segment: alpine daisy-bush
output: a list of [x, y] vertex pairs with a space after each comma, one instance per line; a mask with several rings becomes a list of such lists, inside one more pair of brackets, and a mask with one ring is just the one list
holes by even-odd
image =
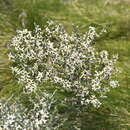
[[54, 130], [58, 128], [58, 126], [53, 126], [56, 119], [54, 119], [55, 117], [55, 111], [50, 112], [50, 110], [52, 106], [53, 103], [55, 102], [53, 96], [54, 92], [52, 95], [47, 93], [48, 92], [40, 92], [40, 94], [36, 93], [35, 94], [35, 98], [29, 97], [29, 105], [30, 103], [32, 107], [30, 108], [25, 107], [20, 101], [20, 100], [15, 98], [15, 99], [12, 104], [11, 102], [12, 100], [12, 98], [11, 98], [7, 101], [4, 103], [5, 100], [1, 100], [0, 103], [0, 128], [2, 128], [4, 130], [44, 130], [49, 130], [53, 128]]
[[[24, 29], [21, 31], [19, 30], [12, 40], [9, 46], [10, 53], [9, 54], [9, 59], [11, 60], [12, 64], [11, 70], [17, 79], [19, 84], [23, 85], [24, 90], [23, 92], [28, 94], [30, 100], [28, 101], [33, 105], [30, 109], [25, 107], [17, 98], [13, 103], [8, 102], [4, 103], [5, 102], [0, 101], [0, 127], [7, 130], [22, 130], [29, 129], [33, 130], [37, 129], [38, 130], [56, 130], [61, 129], [68, 121], [70, 124], [70, 114], [75, 112], [75, 116], [74, 124], [71, 123], [72, 129], [80, 129], [80, 114], [85, 110], [82, 108], [87, 108], [92, 107], [96, 108], [100, 107], [102, 103], [101, 99], [105, 97], [106, 92], [110, 91], [110, 88], [114, 88], [119, 86], [118, 81], [112, 79], [112, 77], [116, 72], [115, 64], [117, 60], [117, 55], [113, 55], [111, 59], [108, 52], [104, 50], [98, 53], [92, 44], [96, 36], [98, 38], [103, 31], [98, 35], [94, 27], [89, 27], [89, 31], [83, 34], [78, 32], [78, 30], [74, 30], [71, 35], [67, 33], [64, 28], [61, 24], [57, 24], [50, 20], [43, 30], [37, 25], [35, 26], [35, 30], [31, 31]], [[41, 94], [37, 93], [37, 89], [39, 85], [46, 83], [47, 82], [57, 85], [59, 89], [55, 88], [56, 93], [51, 94], [46, 91], [41, 92]], [[69, 111], [60, 114], [59, 108], [59, 104], [67, 105]], [[71, 94], [71, 96], [64, 95], [64, 98], [56, 99], [56, 94], [63, 92]], [[35, 98], [31, 98], [30, 94], [33, 92], [35, 93]]]
[[101, 104], [100, 100], [105, 94], [105, 93], [109, 91], [111, 87], [115, 87], [118, 86], [118, 82], [111, 79], [112, 76], [116, 70], [115, 66], [114, 66], [117, 60], [117, 55], [113, 55], [110, 60], [108, 52], [104, 50], [98, 53], [93, 46], [92, 42], [94, 41], [95, 37], [100, 36], [96, 32], [95, 28], [90, 26], [89, 31], [83, 34], [73, 30], [72, 34], [68, 34], [64, 28], [61, 24], [57, 24], [52, 21], [51, 20], [43, 30], [36, 24], [34, 31], [30, 31], [26, 29], [17, 32], [16, 36], [12, 40], [10, 47], [10, 52], [9, 57], [13, 64], [11, 68], [17, 79], [19, 83], [23, 84], [25, 92], [30, 92], [35, 91], [38, 85], [47, 81], [51, 82], [56, 84], [65, 90], [73, 93], [76, 98], [80, 99], [80, 103], [83, 105], [91, 105], [98, 108]]

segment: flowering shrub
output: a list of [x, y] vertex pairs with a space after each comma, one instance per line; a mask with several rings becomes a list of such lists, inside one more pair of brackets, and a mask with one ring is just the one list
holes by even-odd
[[[54, 109], [53, 110], [52, 112], [51, 108], [52, 110], [52, 105], [55, 101], [54, 100], [53, 95], [49, 94], [46, 92], [39, 93], [41, 94], [36, 93], [35, 98], [30, 97], [29, 100], [29, 105], [30, 103], [32, 107], [30, 109], [21, 104], [19, 99], [15, 99], [15, 102], [11, 103], [12, 99], [9, 99], [5, 104], [2, 100], [0, 103], [0, 128], [2, 128], [4, 130], [28, 130], [26, 129], [33, 130], [42, 130], [44, 129], [49, 130], [53, 128], [53, 130], [57, 129], [59, 125], [55, 125], [56, 117], [58, 115]], [[54, 119], [55, 117], [55, 121]]]
[[51, 21], [47, 25], [43, 31], [37, 24], [34, 31], [29, 31], [25, 29], [21, 31], [17, 31], [17, 35], [12, 39], [10, 46], [10, 52], [9, 57], [13, 64], [11, 68], [17, 79], [19, 83], [23, 84], [26, 92], [30, 92], [35, 91], [38, 85], [47, 81], [54, 83], [58, 86], [69, 92], [73, 93], [75, 100], [82, 105], [91, 105], [95, 107], [99, 107], [101, 105], [100, 98], [104, 97], [105, 93], [109, 91], [111, 87], [115, 87], [118, 86], [118, 82], [111, 79], [112, 75], [114, 74], [115, 70], [114, 63], [115, 65], [117, 59], [117, 55], [115, 55], [110, 59], [107, 51], [104, 50], [98, 53], [93, 46], [92, 43], [94, 41], [95, 37], [100, 36], [96, 32], [94, 27], [89, 27], [89, 31], [83, 34], [77, 31], [73, 31], [71, 35], [67, 33], [64, 28], [61, 24], [57, 24]]
[[[112, 79], [113, 75], [116, 71], [115, 64], [117, 60], [117, 55], [115, 55], [110, 58], [108, 52], [104, 50], [98, 53], [92, 44], [95, 39], [95, 37], [99, 37], [103, 32], [103, 31], [98, 35], [94, 27], [89, 27], [89, 31], [83, 34], [76, 29], [70, 34], [67, 33], [64, 28], [61, 24], [57, 24], [51, 21], [47, 25], [43, 30], [38, 26], [36, 25], [34, 31], [30, 31], [26, 29], [17, 31], [16, 36], [12, 40], [9, 46], [10, 54], [9, 52], [9, 57], [12, 62], [12, 71], [18, 81], [18, 83], [24, 86], [24, 92], [28, 92], [29, 104], [31, 104], [31, 108], [27, 107], [21, 103], [19, 99], [16, 99], [13, 103], [10, 101], [4, 102], [0, 100], [0, 128], [7, 130], [23, 130], [27, 129], [36, 130], [49, 130], [74, 129], [82, 129], [82, 120], [81, 118], [85, 111], [92, 107], [97, 108], [102, 104], [101, 100], [110, 89], [119, 86], [118, 81]], [[52, 83], [57, 88], [53, 88], [58, 92], [51, 94], [47, 91], [39, 92], [37, 93], [39, 85], [46, 83], [47, 82]], [[35, 97], [31, 97], [32, 92], [34, 91]]]

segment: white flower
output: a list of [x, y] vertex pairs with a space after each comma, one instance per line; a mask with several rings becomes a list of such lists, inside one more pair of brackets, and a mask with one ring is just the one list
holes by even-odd
[[113, 81], [115, 80], [111, 81], [110, 82], [110, 86], [113, 88], [115, 88], [119, 86], [119, 85], [118, 81]]
[[101, 51], [100, 54], [101, 58], [103, 58], [107, 59], [108, 57], [108, 52], [105, 50]]

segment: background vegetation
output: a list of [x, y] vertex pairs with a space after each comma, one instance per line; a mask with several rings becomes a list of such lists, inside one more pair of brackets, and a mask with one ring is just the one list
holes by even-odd
[[10, 96], [12, 93], [16, 95], [20, 94], [20, 88], [16, 82], [12, 75], [9, 67], [9, 63], [7, 55], [8, 53], [7, 46], [10, 41], [16, 30], [22, 28], [21, 23], [19, 16], [24, 8], [25, 13], [26, 11], [27, 17], [25, 18], [26, 22], [26, 27], [32, 30], [34, 26], [34, 22], [42, 26], [44, 26], [47, 20], [51, 19], [60, 22], [58, 23], [63, 23], [67, 30], [71, 33], [72, 24], [77, 24], [82, 31], [86, 31], [89, 25], [96, 26], [97, 31], [102, 28], [107, 28], [107, 33], [97, 40], [95, 45], [99, 51], [103, 49], [108, 50], [108, 52], [112, 54], [119, 53], [119, 59], [117, 65], [122, 72], [115, 76], [120, 82], [120, 87], [112, 90], [109, 94], [102, 107], [97, 110], [91, 110], [83, 115], [83, 126], [82, 130], [99, 130], [130, 130], [130, 7], [130, 0], [67, 0], [14, 0], [0, 0], [0, 62], [0, 96], [1, 98]]

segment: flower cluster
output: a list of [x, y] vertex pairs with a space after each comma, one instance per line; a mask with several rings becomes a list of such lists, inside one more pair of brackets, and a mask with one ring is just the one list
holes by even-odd
[[83, 34], [75, 30], [69, 35], [61, 24], [57, 24], [52, 21], [47, 24], [43, 30], [38, 26], [36, 26], [34, 31], [29, 31], [25, 29], [21, 31], [17, 31], [17, 35], [12, 39], [10, 46], [10, 52], [9, 57], [13, 63], [12, 71], [16, 76], [19, 82], [20, 83], [24, 84], [26, 92], [31, 92], [35, 90], [39, 84], [43, 83], [47, 81], [54, 83], [61, 87], [67, 91], [72, 92], [75, 96], [76, 99], [80, 99], [80, 103], [83, 105], [91, 105], [98, 108], [101, 104], [100, 99], [104, 94], [110, 90], [110, 87], [114, 87], [118, 86], [117, 81], [112, 80], [111, 77], [115, 70], [114, 64], [115, 64], [118, 57], [115, 55], [110, 58], [107, 51], [104, 50], [98, 53], [93, 46], [93, 42], [95, 38], [99, 36], [96, 32], [95, 28], [90, 26], [89, 31]]
[[33, 130], [38, 130], [49, 129], [53, 123], [51, 118], [52, 116], [52, 112], [50, 116], [50, 112], [51, 106], [53, 104], [54, 100], [53, 95], [48, 94], [44, 92], [43, 92], [39, 95], [40, 94], [36, 94], [35, 99], [30, 97], [29, 102], [32, 106], [32, 108], [27, 108], [22, 104], [21, 104], [19, 99], [15, 99], [15, 103], [14, 100], [12, 105], [11, 101], [12, 99], [9, 100], [5, 103], [1, 101], [0, 104], [0, 128], [2, 128], [4, 130], [28, 130], [26, 129]]

